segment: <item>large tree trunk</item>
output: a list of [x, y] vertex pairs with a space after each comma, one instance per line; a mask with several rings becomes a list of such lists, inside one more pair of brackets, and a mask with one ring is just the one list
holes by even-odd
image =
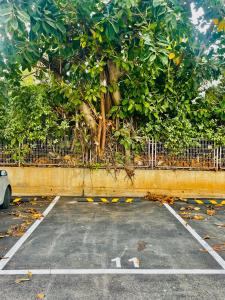
[[112, 104], [111, 96], [110, 92], [107, 92], [105, 99], [105, 108], [106, 114], [110, 111]]
[[80, 110], [83, 115], [85, 121], [88, 126], [91, 130], [93, 135], [96, 137], [97, 133], [97, 123], [92, 114], [92, 112], [89, 106], [84, 102], [79, 106]]
[[119, 68], [116, 64], [116, 63], [110, 60], [107, 62], [109, 77], [109, 82], [111, 86], [115, 89], [112, 94], [112, 98], [113, 102], [115, 105], [119, 105], [121, 100], [121, 96], [120, 91], [117, 85], [118, 85], [118, 81], [121, 75], [120, 69]]

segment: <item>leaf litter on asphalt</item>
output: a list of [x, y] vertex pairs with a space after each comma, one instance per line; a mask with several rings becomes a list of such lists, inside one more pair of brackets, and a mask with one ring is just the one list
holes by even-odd
[[27, 276], [25, 277], [19, 278], [15, 280], [15, 283], [19, 284], [26, 281], [30, 281], [32, 277], [32, 272], [28, 271], [27, 274]]
[[[7, 231], [5, 232], [0, 232], [0, 239], [7, 238], [5, 237], [11, 236], [16, 237], [20, 237], [24, 234], [27, 229], [34, 221], [34, 220], [38, 220], [42, 218], [44, 216], [43, 215], [40, 211], [35, 208], [26, 208], [26, 203], [30, 203], [33, 205], [37, 203], [37, 198], [30, 199], [30, 200], [26, 198], [15, 198], [13, 201], [13, 205], [14, 207], [12, 212], [6, 213], [14, 217], [11, 219], [18, 219], [23, 221], [19, 224], [11, 225]], [[47, 202], [48, 202], [53, 198], [49, 197], [42, 197], [42, 198], [38, 200], [42, 205]]]
[[146, 196], [145, 195], [144, 199], [149, 201], [158, 202], [162, 204], [166, 203], [171, 205], [174, 204], [175, 201], [181, 201], [185, 202], [186, 200], [181, 198], [167, 195], [161, 195], [148, 192]]

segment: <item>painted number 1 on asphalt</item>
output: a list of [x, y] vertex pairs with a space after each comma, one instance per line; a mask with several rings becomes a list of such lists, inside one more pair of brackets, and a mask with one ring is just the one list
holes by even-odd
[[[139, 268], [139, 259], [135, 257], [131, 258], [127, 261], [132, 262], [135, 268]], [[119, 257], [117, 257], [111, 260], [111, 261], [116, 263], [116, 267], [119, 268], [121, 268], [121, 258]]]

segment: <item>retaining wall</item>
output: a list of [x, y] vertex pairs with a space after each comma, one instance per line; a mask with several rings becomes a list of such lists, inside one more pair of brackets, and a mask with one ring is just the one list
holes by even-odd
[[118, 170], [115, 174], [114, 170], [109, 171], [104, 169], [93, 170], [82, 168], [48, 168], [26, 167], [1, 167], [1, 169], [7, 169], [12, 186], [14, 195], [25, 195], [29, 196], [38, 195], [92, 196], [144, 196], [148, 192], [160, 194], [165, 194], [183, 197], [225, 197], [225, 171], [198, 171], [176, 170], [152, 170], [136, 169], [134, 179], [131, 181], [124, 170]]

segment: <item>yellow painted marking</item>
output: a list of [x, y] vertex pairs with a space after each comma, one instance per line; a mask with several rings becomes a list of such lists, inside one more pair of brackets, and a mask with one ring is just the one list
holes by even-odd
[[127, 198], [125, 202], [128, 203], [132, 203], [133, 202], [133, 198]]
[[100, 198], [100, 200], [104, 203], [109, 203], [109, 201], [105, 198]]
[[113, 203], [117, 203], [120, 199], [121, 198], [113, 198], [111, 202]]
[[225, 205], [225, 200], [222, 200], [224, 201], [221, 201], [220, 205], [221, 203], [221, 205]]
[[219, 203], [215, 200], [210, 200], [210, 203], [213, 204], [217, 204]]
[[94, 199], [92, 198], [87, 198], [85, 199], [89, 202], [94, 202]]
[[201, 200], [195, 200], [196, 203], [200, 204], [204, 204], [205, 203]]

